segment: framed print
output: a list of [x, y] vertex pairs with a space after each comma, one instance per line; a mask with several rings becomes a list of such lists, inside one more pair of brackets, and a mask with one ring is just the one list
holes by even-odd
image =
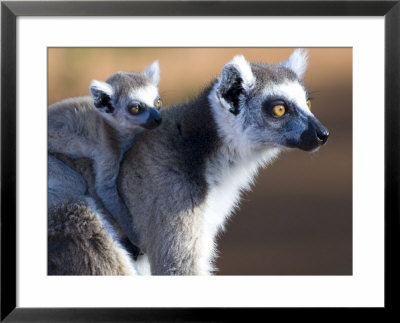
[[[292, 151], [289, 155], [282, 153], [277, 160], [267, 167], [268, 171], [261, 171], [253, 188], [243, 194], [241, 205], [230, 218], [223, 233], [218, 238], [218, 256], [214, 266], [216, 275], [240, 276], [257, 275], [320, 275], [331, 276], [352, 274], [352, 149], [352, 48], [314, 48], [306, 48], [309, 62], [303, 78], [311, 97], [314, 114], [334, 136], [329, 137], [329, 149], [321, 149], [314, 154], [307, 154], [300, 150]], [[224, 64], [239, 53], [251, 62], [266, 60], [270, 63], [278, 63], [299, 52], [296, 48], [224, 47], [130, 47], [121, 48], [49, 47], [47, 52], [48, 60], [48, 103], [52, 108], [65, 98], [85, 94], [93, 79], [104, 80], [117, 71], [141, 71], [157, 62], [161, 70], [158, 88], [164, 109], [186, 101], [188, 97], [196, 96], [195, 89], [201, 89]], [[64, 265], [61, 271], [51, 269], [52, 274], [66, 272]], [[330, 175], [326, 175], [326, 169], [330, 169]], [[154, 159], [157, 151], [151, 154]], [[140, 172], [145, 173], [144, 166]], [[56, 146], [51, 142], [50, 147]]]
[[[396, 257], [399, 243], [398, 170], [399, 49], [400, 5], [398, 1], [249, 1], [210, 1], [36, 2], [4, 1], [1, 7], [2, 23], [1, 136], [2, 140], [1, 253], [1, 319], [7, 322], [36, 320], [58, 322], [151, 320], [155, 321], [234, 320], [241, 314], [248, 316], [272, 308], [374, 308], [378, 316], [396, 309], [393, 294], [398, 288]], [[87, 95], [91, 80], [104, 81], [117, 70], [143, 71], [158, 59], [161, 69], [160, 95], [167, 107], [197, 96], [203, 87], [218, 76], [225, 64], [240, 54], [250, 61], [277, 64], [286, 61], [297, 48], [306, 48], [309, 53], [309, 66], [304, 78], [305, 87], [310, 87], [309, 96], [314, 100], [312, 112], [330, 129], [330, 142], [315, 154], [287, 152], [259, 175], [251, 193], [246, 193], [239, 209], [219, 241], [218, 273], [212, 276], [176, 277], [50, 276], [47, 271], [47, 159], [47, 106], [66, 98]]]

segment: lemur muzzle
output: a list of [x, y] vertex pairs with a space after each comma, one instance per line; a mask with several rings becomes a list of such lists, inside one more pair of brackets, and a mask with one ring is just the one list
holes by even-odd
[[311, 151], [326, 143], [328, 139], [329, 135], [329, 130], [325, 127], [314, 117], [308, 117], [308, 128], [301, 134], [299, 143], [298, 148], [308, 151]]
[[149, 129], [153, 129], [160, 125], [162, 120], [162, 118], [160, 112], [155, 108], [149, 108], [149, 116], [146, 122], [143, 126], [144, 128]]

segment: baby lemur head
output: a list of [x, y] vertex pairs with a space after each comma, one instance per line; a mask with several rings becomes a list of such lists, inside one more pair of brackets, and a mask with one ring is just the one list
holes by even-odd
[[302, 82], [302, 78], [307, 66], [307, 52], [297, 48], [287, 61], [277, 65], [272, 65], [260, 63], [248, 63], [243, 56], [236, 56], [232, 61], [225, 65], [209, 96], [210, 101], [221, 135], [231, 142], [240, 142], [243, 149], [262, 149], [266, 147], [290, 148], [294, 147], [309, 151], [316, 150], [327, 141], [329, 134], [328, 130], [318, 121], [311, 111], [311, 103], [309, 95]]
[[162, 104], [158, 91], [158, 84], [160, 80], [160, 71], [158, 61], [154, 61], [143, 73], [125, 72], [118, 72], [109, 77], [105, 83], [94, 79], [89, 87], [95, 109], [117, 129], [133, 130], [139, 128], [153, 129], [161, 123], [160, 109]]

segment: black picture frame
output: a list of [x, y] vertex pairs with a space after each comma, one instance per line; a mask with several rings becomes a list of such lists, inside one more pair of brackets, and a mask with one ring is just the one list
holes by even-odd
[[[399, 137], [400, 83], [400, 1], [382, 1], [120, 1], [103, 1], [99, 2], [79, 1], [68, 2], [47, 1], [43, 2], [5, 1], [1, 3], [1, 321], [10, 322], [80, 322], [175, 321], [237, 321], [243, 315], [249, 320], [252, 315], [265, 315], [265, 309], [218, 309], [140, 308], [119, 309], [115, 308], [64, 308], [60, 309], [40, 308], [16, 308], [16, 298], [16, 139], [16, 19], [20, 16], [384, 16], [385, 22], [385, 307], [364, 311], [371, 319], [375, 315], [380, 318], [396, 310], [398, 303], [399, 280], [398, 275], [400, 271], [396, 259], [399, 254], [399, 233], [400, 229], [399, 210], [399, 160], [400, 154]], [[294, 310], [304, 313], [305, 309], [289, 309], [292, 314]], [[281, 313], [283, 309], [272, 309]]]

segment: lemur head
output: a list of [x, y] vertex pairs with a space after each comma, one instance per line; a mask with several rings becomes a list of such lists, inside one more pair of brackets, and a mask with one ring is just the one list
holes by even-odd
[[316, 150], [327, 141], [329, 134], [328, 130], [316, 119], [310, 110], [311, 106], [309, 95], [302, 82], [302, 78], [307, 66], [307, 52], [297, 48], [287, 61], [277, 65], [272, 65], [260, 63], [248, 63], [243, 56], [237, 56], [224, 67], [211, 92], [209, 97], [220, 132], [228, 141], [240, 141], [242, 145], [251, 149], [262, 149], [266, 147], [294, 147], [309, 151]]
[[154, 61], [143, 73], [125, 72], [118, 72], [109, 77], [105, 83], [94, 79], [89, 87], [95, 109], [117, 129], [125, 129], [129, 130], [137, 128], [142, 128], [151, 129], [157, 127], [161, 122], [161, 117], [159, 111], [162, 105], [157, 86], [160, 80], [160, 71], [158, 61]]

